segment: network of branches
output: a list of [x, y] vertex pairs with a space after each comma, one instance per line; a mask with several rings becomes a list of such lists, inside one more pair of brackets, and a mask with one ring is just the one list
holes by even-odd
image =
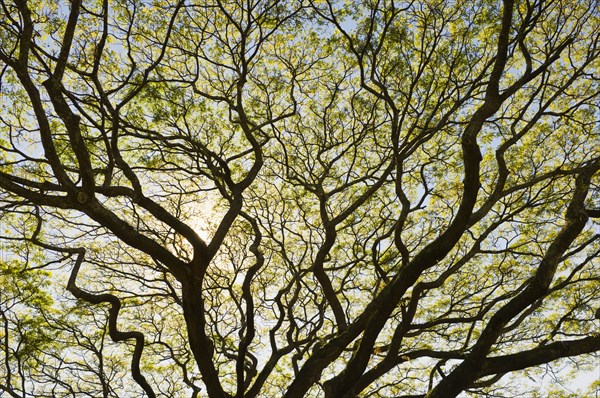
[[[600, 313], [600, 5], [597, 0], [426, 0], [406, 1], [378, 0], [1, 0], [0, 5], [0, 303], [0, 397], [116, 397], [301, 398], [513, 396], [584, 396], [600, 388], [600, 380], [578, 393], [569, 381], [598, 365]], [[543, 392], [538, 380], [553, 381]]]

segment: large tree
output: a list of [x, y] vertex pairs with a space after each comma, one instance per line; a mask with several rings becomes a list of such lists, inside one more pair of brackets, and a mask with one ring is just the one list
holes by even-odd
[[536, 396], [522, 380], [562, 368], [587, 370], [600, 346], [600, 228], [600, 5], [597, 0], [516, 0], [492, 1], [288, 0], [126, 0], [2, 0], [0, 15], [0, 198], [3, 255], [0, 262], [1, 396], [180, 397], [454, 397], [459, 395]]

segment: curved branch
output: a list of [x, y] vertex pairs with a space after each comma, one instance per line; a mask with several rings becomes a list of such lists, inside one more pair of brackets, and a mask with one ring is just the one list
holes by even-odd
[[85, 255], [85, 249], [80, 248], [69, 250], [69, 252], [77, 254], [76, 261], [67, 284], [67, 289], [77, 298], [93, 304], [110, 303], [109, 316], [109, 335], [113, 341], [118, 342], [131, 339], [135, 339], [135, 346], [131, 362], [131, 373], [133, 378], [143, 389], [149, 398], [157, 397], [152, 388], [140, 371], [140, 362], [144, 347], [144, 334], [138, 331], [134, 331], [122, 332], [117, 329], [117, 324], [119, 312], [121, 308], [121, 303], [118, 297], [111, 294], [93, 294], [82, 290], [76, 284], [76, 279]]

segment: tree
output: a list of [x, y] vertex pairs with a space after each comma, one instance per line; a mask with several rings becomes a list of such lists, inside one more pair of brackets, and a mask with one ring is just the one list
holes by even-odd
[[67, 2], [14, 0], [1, 2], [0, 35], [1, 124], [0, 193], [3, 229], [2, 282], [13, 287], [1, 293], [3, 392], [12, 397], [38, 396], [347, 397], [444, 397], [537, 394], [519, 383], [520, 378], [555, 369], [570, 357], [584, 371], [600, 348], [597, 311], [600, 306], [599, 252], [600, 86], [600, 8], [597, 0], [445, 1], [293, 1], [74, 0]]

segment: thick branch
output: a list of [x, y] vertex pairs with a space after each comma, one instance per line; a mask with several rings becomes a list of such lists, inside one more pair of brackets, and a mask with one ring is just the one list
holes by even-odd
[[480, 372], [477, 376], [481, 377], [496, 374], [505, 373], [520, 370], [535, 366], [541, 365], [562, 358], [571, 357], [591, 353], [600, 350], [600, 335], [594, 335], [578, 340], [574, 340], [560, 341], [537, 347], [533, 349], [513, 354], [488, 358], [482, 363]]
[[552, 281], [557, 267], [563, 255], [583, 229], [588, 219], [583, 205], [588, 192], [592, 176], [600, 169], [600, 158], [587, 166], [586, 170], [577, 177], [574, 193], [566, 213], [566, 221], [562, 229], [548, 248], [535, 274], [531, 279], [526, 289], [512, 299], [497, 311], [491, 318], [468, 357], [433, 389], [426, 398], [450, 398], [456, 396], [473, 382], [491, 348], [503, 331], [504, 326], [513, 318], [546, 294]]

